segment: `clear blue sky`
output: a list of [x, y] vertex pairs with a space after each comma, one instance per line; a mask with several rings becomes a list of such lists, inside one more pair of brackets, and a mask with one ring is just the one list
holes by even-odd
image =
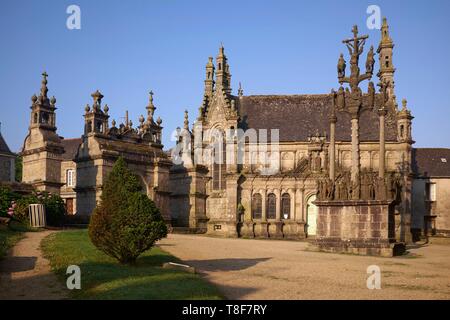
[[[361, 32], [369, 34], [369, 44], [378, 45], [380, 31], [366, 29], [367, 5], [377, 4], [388, 19], [395, 44], [394, 63], [396, 69], [396, 94], [399, 99], [407, 98], [414, 117], [413, 136], [418, 147], [450, 147], [450, 49], [449, 26], [450, 1], [261, 1], [204, 1], [152, 0], [141, 1], [59, 0], [2, 0], [0, 4], [0, 38], [2, 43], [0, 51], [0, 87], [1, 95], [0, 118], [3, 134], [14, 152], [20, 149], [28, 129], [30, 97], [39, 92], [42, 70], [49, 72], [49, 95], [56, 95], [58, 108], [57, 121], [58, 133], [66, 138], [82, 136], [83, 128], [83, 112], [86, 103], [93, 103], [90, 94], [98, 89], [105, 95], [104, 102], [109, 104], [112, 116], [119, 122], [126, 109], [136, 124], [139, 114], [144, 114], [150, 88], [155, 92], [156, 114], [163, 118], [165, 146], [170, 147], [170, 131], [183, 124], [183, 110], [188, 108], [192, 120], [196, 115], [202, 99], [204, 71], [208, 56], [216, 56], [220, 42], [224, 44], [231, 68], [234, 94], [240, 80], [243, 84], [245, 94], [283, 94], [328, 93], [332, 87], [337, 88], [336, 64], [340, 52], [346, 53], [341, 40], [350, 36], [352, 24], [358, 24]], [[81, 30], [67, 30], [66, 25], [66, 9], [71, 3], [81, 6]]]

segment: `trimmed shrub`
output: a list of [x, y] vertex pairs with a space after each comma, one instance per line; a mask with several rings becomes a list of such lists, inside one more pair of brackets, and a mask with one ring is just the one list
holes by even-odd
[[123, 158], [119, 158], [116, 162], [111, 172], [108, 176], [103, 187], [100, 205], [96, 208], [92, 214], [89, 226], [89, 235], [92, 242], [99, 250], [116, 259], [121, 263], [128, 264], [133, 264], [140, 254], [152, 248], [154, 243], [167, 235], [167, 228], [158, 209], [152, 200], [146, 195], [142, 193], [142, 189], [137, 176], [132, 173], [127, 167]]

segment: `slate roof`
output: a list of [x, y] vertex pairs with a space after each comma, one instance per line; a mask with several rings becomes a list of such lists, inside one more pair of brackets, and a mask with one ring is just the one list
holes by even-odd
[[13, 155], [13, 154], [10, 150], [6, 142], [0, 132], [0, 154], [2, 154]]
[[[415, 173], [420, 176], [425, 177], [450, 177], [450, 149], [444, 148], [417, 148], [412, 150], [412, 168]], [[445, 158], [445, 161], [441, 160]]]
[[[309, 135], [315, 135], [317, 128], [321, 136], [325, 131], [329, 138], [329, 117], [332, 106], [332, 94], [317, 94], [315, 95], [264, 95], [244, 96], [240, 98], [238, 106], [241, 119], [239, 126], [245, 130], [249, 128], [257, 129], [267, 129], [269, 133], [271, 129], [279, 129], [280, 141], [288, 142], [303, 141], [307, 141]], [[359, 124], [360, 128], [360, 141], [379, 141], [379, 119], [376, 111], [370, 110], [366, 110], [361, 115]], [[351, 117], [347, 112], [339, 111], [336, 114], [338, 121], [336, 124], [336, 141], [351, 141]], [[396, 141], [397, 137], [397, 129], [395, 115], [389, 112], [386, 118], [386, 141]], [[382, 97], [378, 94], [376, 94], [376, 102]]]
[[62, 145], [63, 146], [65, 151], [62, 155], [63, 160], [72, 160], [75, 156], [78, 150], [78, 148], [82, 142], [82, 138], [74, 138], [72, 139], [64, 139], [61, 141]]

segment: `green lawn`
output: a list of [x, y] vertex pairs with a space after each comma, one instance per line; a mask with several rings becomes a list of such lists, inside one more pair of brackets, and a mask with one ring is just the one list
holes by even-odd
[[198, 275], [176, 270], [162, 269], [163, 262], [179, 262], [176, 258], [158, 248], [153, 248], [142, 255], [137, 261], [136, 266], [127, 266], [121, 265], [95, 248], [91, 243], [86, 230], [78, 230], [74, 231], [66, 231], [53, 234], [42, 241], [43, 254], [49, 259], [53, 270], [60, 276], [62, 281], [66, 282], [66, 270], [68, 265], [78, 265], [81, 270], [81, 290], [71, 290], [71, 297], [75, 299], [220, 299], [223, 297], [214, 286], [202, 279]]
[[21, 225], [15, 222], [11, 222], [10, 227], [4, 225], [0, 225], [0, 259], [5, 257], [9, 249], [13, 246], [20, 240], [24, 237], [23, 232], [28, 231], [27, 227]]

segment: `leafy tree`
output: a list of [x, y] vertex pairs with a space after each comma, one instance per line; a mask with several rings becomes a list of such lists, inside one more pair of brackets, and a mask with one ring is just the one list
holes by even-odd
[[22, 181], [22, 176], [23, 162], [22, 155], [21, 157], [20, 155], [15, 158], [15, 181], [20, 182]]
[[133, 264], [140, 254], [152, 248], [154, 243], [167, 235], [167, 228], [158, 209], [152, 200], [146, 195], [142, 193], [142, 189], [137, 176], [132, 173], [127, 167], [124, 159], [120, 157], [116, 162], [112, 170], [105, 181], [101, 198], [101, 203], [94, 211], [91, 217], [89, 227], [89, 235], [92, 242], [99, 250], [116, 259], [121, 263], [128, 264]]

